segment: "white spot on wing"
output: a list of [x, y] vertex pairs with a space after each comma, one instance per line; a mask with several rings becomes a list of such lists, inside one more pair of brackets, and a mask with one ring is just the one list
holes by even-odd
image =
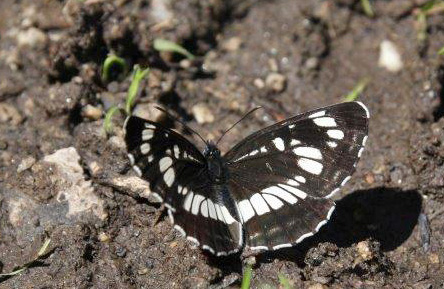
[[360, 158], [364, 150], [364, 149], [362, 146], [358, 152], [358, 158]]
[[238, 203], [238, 207], [244, 223], [246, 222], [254, 216], [255, 214], [253, 207], [252, 207], [250, 202], [247, 198], [246, 200], [241, 201]]
[[324, 127], [336, 127], [337, 125], [334, 119], [335, 118], [329, 117], [319, 117], [321, 118], [317, 118], [313, 119], [313, 121], [317, 126]]
[[278, 185], [283, 188], [296, 196], [302, 199], [305, 199], [307, 196], [308, 195], [304, 192], [298, 189], [287, 185], [282, 184]]
[[292, 129], [296, 126], [294, 124], [287, 126], [290, 128], [288, 129]]
[[320, 110], [322, 111], [319, 111], [310, 115], [309, 114], [309, 118], [313, 118], [320, 117], [324, 116], [326, 112], [325, 110]]
[[288, 184], [292, 186], [299, 186], [299, 183], [296, 181], [292, 179], [290, 179], [287, 181], [287, 185]]
[[185, 197], [184, 205], [184, 209], [189, 212], [191, 207], [194, 194], [195, 193], [191, 192]]
[[369, 118], [370, 116], [369, 110], [368, 109], [362, 102], [356, 101], [356, 103], [360, 105], [365, 111], [366, 113], [366, 117]]
[[368, 136], [364, 136], [362, 143], [362, 146], [365, 146], [366, 142], [368, 138]]
[[135, 164], [135, 160], [133, 155], [132, 154], [128, 154], [128, 157], [130, 161], [130, 164], [133, 165]]
[[201, 202], [205, 199], [205, 197], [199, 194], [196, 194], [193, 199], [192, 207], [191, 208], [191, 213], [195, 215], [197, 215], [198, 214]]
[[294, 139], [292, 139], [290, 143], [291, 146], [295, 146], [300, 144], [302, 143], [298, 140]]
[[282, 244], [274, 246], [273, 249], [273, 250], [277, 250], [283, 248], [292, 247], [292, 244], [290, 243], [285, 243], [287, 244]]
[[331, 193], [324, 197], [326, 198], [330, 198], [336, 194], [338, 191], [339, 193], [340, 188], [335, 188], [337, 189], [334, 189]]
[[341, 186], [344, 186], [351, 178], [351, 176], [348, 176], [342, 181]]
[[341, 140], [344, 138], [344, 133], [340, 130], [328, 130], [327, 133], [330, 138]]
[[297, 203], [297, 198], [283, 189], [279, 187], [275, 186], [272, 186], [262, 190], [261, 192], [270, 194], [282, 199], [288, 203], [293, 204]]
[[133, 168], [133, 169], [140, 178], [142, 176], [142, 172], [140, 168], [138, 166], [134, 165]]
[[322, 172], [323, 166], [321, 163], [308, 159], [304, 158], [300, 158], [302, 159], [298, 160], [298, 165], [304, 170], [312, 174], [318, 175]]
[[199, 246], [200, 243], [199, 242], [196, 238], [189, 236], [187, 236], [187, 240], [191, 241], [192, 242], [196, 245]]
[[283, 202], [276, 197], [272, 195], [268, 194], [262, 194], [262, 196], [268, 204], [272, 209], [276, 210], [283, 206], [284, 205]]
[[156, 127], [154, 125], [147, 123], [145, 123], [145, 128], [150, 129], [155, 129]]
[[251, 250], [268, 250], [268, 247], [266, 246], [257, 246], [253, 247], [250, 247]]
[[186, 234], [184, 230], [178, 225], [174, 225], [174, 229], [176, 229], [184, 238], [186, 235]]
[[338, 144], [336, 142], [332, 141], [327, 141], [327, 145], [332, 148], [338, 147], [337, 146]]
[[237, 221], [231, 216], [231, 215], [228, 210], [225, 206], [221, 206], [221, 210], [225, 220], [226, 225], [227, 224], [231, 224], [235, 222]]
[[322, 155], [320, 150], [316, 148], [310, 147], [301, 147], [303, 146], [293, 149], [293, 152], [297, 155], [304, 157], [321, 160], [322, 159]]
[[145, 141], [150, 141], [148, 140], [152, 139], [153, 135], [154, 135], [154, 131], [150, 129], [146, 129], [142, 131], [142, 140]]
[[219, 204], [215, 204], [216, 212], [217, 216], [220, 221], [225, 222], [221, 209], [220, 205]]
[[259, 151], [257, 150], [255, 150], [251, 152], [250, 151], [249, 156], [253, 156], [259, 153]]
[[282, 138], [281, 138], [278, 137], [273, 140], [272, 141], [277, 149], [281, 151], [284, 151], [285, 150], [285, 146], [284, 142]]
[[295, 176], [295, 180], [301, 183], [305, 183], [306, 181], [306, 179], [302, 176]]
[[204, 217], [208, 217], [209, 211], [208, 212], [208, 207], [207, 200], [204, 200], [201, 205], [200, 210], [201, 208], [201, 213]]
[[263, 146], [260, 148], [260, 152], [263, 153], [267, 152], [267, 150], [265, 146]]
[[159, 166], [160, 172], [164, 173], [162, 172], [166, 171], [166, 169], [170, 167], [172, 163], [172, 159], [169, 157], [162, 157], [164, 158], [160, 159], [159, 164]]
[[215, 206], [213, 202], [211, 202], [213, 201], [209, 199], [207, 200], [209, 212], [210, 219], [211, 218], [215, 220], [217, 220], [217, 216]]
[[207, 245], [203, 245], [202, 248], [203, 249], [208, 251], [212, 253], [213, 254], [215, 254], [215, 250], [211, 248], [211, 247]]
[[164, 176], [164, 180], [165, 182], [168, 187], [171, 187], [174, 182], [175, 178], [175, 175], [174, 170], [171, 166], [165, 173]]
[[175, 158], [178, 159], [179, 157], [180, 151], [178, 146], [176, 145], [175, 144], [173, 149]]
[[267, 204], [264, 200], [260, 194], [256, 193], [250, 199], [250, 201], [253, 207], [258, 215], [262, 215], [266, 213], [270, 212], [270, 210]]
[[314, 233], [310, 232], [308, 233], [307, 233], [303, 235], [296, 240], [296, 243], [300, 243], [301, 242], [305, 239], [314, 235], [312, 234]]
[[150, 144], [146, 143], [143, 143], [140, 147], [141, 153], [144, 154], [148, 154], [151, 149], [151, 148]]

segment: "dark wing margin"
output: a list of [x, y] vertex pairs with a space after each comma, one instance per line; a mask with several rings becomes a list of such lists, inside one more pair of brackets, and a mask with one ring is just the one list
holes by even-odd
[[236, 201], [243, 220], [246, 233], [247, 245], [254, 249], [277, 249], [291, 246], [314, 234], [328, 221], [334, 209], [334, 202], [330, 199], [350, 178], [362, 153], [368, 134], [368, 109], [361, 102], [347, 102], [314, 110], [283, 121], [252, 134], [238, 144], [225, 155], [228, 169], [230, 173], [229, 190]]
[[156, 123], [133, 116], [129, 116], [125, 122], [125, 138], [129, 159], [134, 170], [138, 175], [149, 183], [150, 190], [157, 199], [165, 204], [171, 222], [178, 231], [189, 240], [201, 248], [219, 256], [237, 252], [243, 245], [242, 224], [234, 218], [224, 204], [215, 200], [217, 195], [217, 188], [213, 187], [208, 177], [205, 158], [193, 144], [179, 134]]

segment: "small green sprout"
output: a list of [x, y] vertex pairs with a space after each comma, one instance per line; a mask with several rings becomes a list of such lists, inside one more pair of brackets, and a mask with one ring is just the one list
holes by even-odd
[[363, 78], [365, 79], [361, 79], [358, 83], [349, 94], [344, 97], [344, 102], [346, 102], [355, 101], [362, 93], [365, 89], [369, 82], [369, 79], [367, 78]]
[[112, 106], [107, 112], [105, 116], [104, 122], [103, 127], [104, 125], [104, 129], [107, 134], [111, 134], [113, 129], [112, 122], [112, 117], [113, 117], [115, 113], [119, 111], [119, 108], [116, 106]]
[[10, 277], [19, 274], [30, 267], [37, 261], [41, 258], [44, 257], [47, 252], [46, 251], [51, 241], [51, 239], [47, 238], [40, 249], [39, 250], [36, 257], [34, 259], [18, 268], [15, 270], [9, 273], [6, 273], [0, 274], [0, 277]]
[[156, 50], [161, 52], [164, 51], [171, 52], [175, 52], [180, 54], [186, 57], [190, 60], [192, 60], [196, 57], [187, 50], [181, 46], [171, 41], [158, 38], [154, 40], [154, 44], [153, 45]]
[[133, 74], [132, 81], [129, 87], [127, 96], [126, 100], [125, 111], [128, 115], [130, 115], [136, 98], [139, 90], [140, 82], [149, 75], [150, 70], [149, 69], [149, 68], [144, 69], [140, 69], [140, 68], [137, 64], [134, 69]]
[[108, 55], [104, 62], [102, 72], [102, 79], [105, 83], [106, 82], [110, 81], [112, 68], [117, 66], [125, 75], [127, 72], [127, 66], [126, 61], [122, 58], [115, 55]]
[[444, 55], [444, 45], [438, 52], [439, 55]]
[[251, 280], [252, 274], [252, 265], [248, 264], [247, 264], [245, 268], [243, 277], [241, 285], [241, 289], [249, 289], [250, 287]]
[[362, 8], [363, 9], [365, 14], [369, 17], [373, 18], [375, 15], [373, 9], [369, 0], [360, 0]]
[[279, 274], [278, 276], [280, 284], [281, 284], [284, 289], [292, 289], [294, 288], [290, 285], [290, 281], [282, 274]]
[[417, 10], [417, 30], [418, 30], [417, 34], [417, 38], [420, 44], [422, 44], [426, 41], [427, 37], [427, 16], [437, 13], [440, 13], [444, 11], [444, 1], [440, 0], [431, 0], [429, 1], [428, 1]]

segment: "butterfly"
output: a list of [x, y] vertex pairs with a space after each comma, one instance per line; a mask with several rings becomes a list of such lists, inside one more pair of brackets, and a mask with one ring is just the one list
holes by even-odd
[[165, 205], [172, 224], [181, 234], [201, 248], [218, 256], [236, 253], [246, 247], [252, 250], [274, 250], [292, 246], [313, 235], [326, 223], [335, 208], [335, 204], [331, 197], [350, 179], [364, 148], [368, 135], [369, 110], [360, 102], [346, 102], [303, 113], [260, 130], [248, 136], [223, 155], [212, 141], [206, 141], [203, 152], [180, 134], [157, 123], [134, 116], [129, 116], [124, 123], [125, 137], [130, 163], [137, 175], [147, 181], [154, 196]]

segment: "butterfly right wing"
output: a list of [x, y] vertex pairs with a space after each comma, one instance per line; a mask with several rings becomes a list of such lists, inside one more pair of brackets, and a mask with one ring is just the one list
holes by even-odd
[[125, 140], [131, 165], [138, 175], [149, 183], [150, 189], [157, 198], [164, 203], [167, 208], [170, 219], [175, 229], [202, 248], [216, 255], [224, 255], [238, 251], [243, 243], [241, 223], [234, 218], [227, 208], [227, 203], [220, 199], [220, 188], [211, 183], [208, 172], [205, 158], [193, 144], [179, 134], [156, 123], [132, 116], [125, 121]]

